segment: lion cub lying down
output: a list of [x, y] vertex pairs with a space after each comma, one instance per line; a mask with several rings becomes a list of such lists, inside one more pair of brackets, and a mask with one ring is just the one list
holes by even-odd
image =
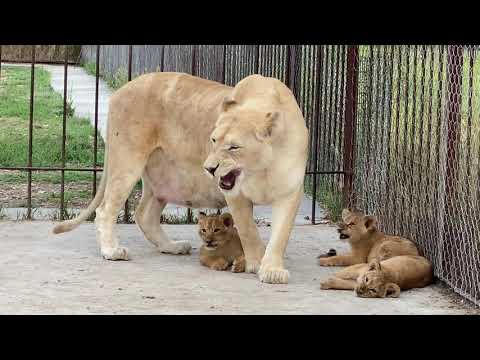
[[343, 222], [339, 224], [340, 239], [348, 241], [351, 247], [351, 253], [347, 254], [327, 257], [320, 257], [319, 262], [320, 266], [346, 266], [370, 262], [371, 260], [376, 259], [380, 261], [388, 259], [395, 256], [404, 255], [419, 255], [418, 249], [414, 243], [408, 239], [397, 236], [387, 235], [377, 229], [377, 219], [373, 216], [366, 216], [362, 213], [358, 211], [352, 212], [345, 208], [342, 212], [342, 218]]
[[381, 262], [377, 259], [372, 260], [369, 264], [359, 264], [348, 267], [335, 274], [335, 277], [329, 279], [321, 284], [321, 289], [354, 290], [357, 296], [361, 297], [370, 298], [399, 297], [401, 290], [424, 287], [433, 282], [433, 269], [431, 263], [423, 257], [419, 256], [404, 255], [391, 258]]
[[199, 234], [204, 244], [200, 247], [200, 263], [203, 265], [215, 270], [225, 270], [231, 266], [231, 272], [245, 272], [245, 259], [243, 250], [237, 230], [233, 226], [233, 218], [228, 212], [221, 215], [207, 215], [201, 212], [198, 218], [199, 230]]

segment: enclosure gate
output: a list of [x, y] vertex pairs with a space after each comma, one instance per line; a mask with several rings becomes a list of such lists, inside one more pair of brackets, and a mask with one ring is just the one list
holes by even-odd
[[[383, 230], [412, 238], [434, 264], [435, 274], [464, 296], [478, 304], [480, 300], [480, 239], [475, 226], [480, 214], [480, 165], [479, 86], [480, 64], [477, 60], [478, 46], [363, 46], [275, 45], [194, 45], [188, 46], [164, 45], [152, 46], [134, 45], [117, 46], [83, 45], [81, 55], [82, 62], [94, 62], [96, 80], [92, 167], [80, 168], [66, 166], [67, 96], [68, 65], [72, 65], [65, 50], [61, 165], [53, 167], [39, 167], [32, 163], [34, 127], [35, 65], [35, 45], [31, 50], [31, 70], [28, 137], [28, 160], [24, 166], [0, 164], [0, 169], [25, 171], [28, 175], [27, 190], [27, 218], [32, 219], [32, 171], [57, 171], [61, 173], [60, 203], [60, 219], [65, 215], [65, 171], [92, 172], [92, 196], [96, 193], [97, 173], [103, 170], [98, 161], [98, 100], [100, 76], [114, 75], [119, 69], [126, 69], [126, 81], [145, 72], [158, 71], [180, 71], [232, 85], [253, 73], [276, 77], [288, 85], [296, 97], [309, 129], [309, 157], [305, 180], [306, 191], [312, 196], [311, 224], [316, 224], [315, 201], [319, 201], [327, 207], [330, 217], [335, 220], [343, 206], [358, 207], [377, 216]], [[125, 205], [124, 222], [130, 221], [128, 201]], [[0, 45], [0, 80], [1, 72], [2, 49]], [[192, 213], [189, 208], [188, 219], [192, 223]]]

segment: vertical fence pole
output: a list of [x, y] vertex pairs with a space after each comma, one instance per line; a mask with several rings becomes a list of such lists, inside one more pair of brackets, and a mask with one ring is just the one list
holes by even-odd
[[[95, 112], [94, 135], [94, 139], [93, 168], [96, 169], [97, 165], [97, 148], [98, 126], [98, 107], [99, 87], [99, 83], [100, 51], [100, 45], [96, 45], [96, 72], [95, 101]], [[96, 193], [97, 187], [96, 181], [97, 177], [97, 173], [98, 172], [94, 171], [93, 176], [93, 188], [92, 197], [94, 197]]]
[[[34, 44], [32, 47], [31, 72], [30, 105], [29, 123], [28, 148], [28, 167], [32, 167], [32, 158], [33, 136], [33, 123], [34, 101], [34, 96], [35, 74], [35, 52], [36, 48]], [[32, 170], [30, 169], [28, 170], [27, 199], [27, 219], [30, 220], [32, 219], [32, 196], [31, 192], [32, 176]]]
[[[194, 76], [196, 76], [196, 65], [197, 49], [197, 45], [193, 45], [192, 52], [192, 59], [191, 74]], [[187, 210], [187, 223], [193, 223], [193, 215], [192, 211], [190, 207], [188, 207]]]
[[357, 105], [358, 75], [358, 59], [359, 55], [358, 46], [348, 46], [347, 53], [347, 66], [346, 89], [345, 110], [344, 133], [344, 152], [343, 156], [344, 184], [343, 194], [344, 206], [351, 208], [355, 202], [353, 190], [353, 179], [354, 175], [353, 171], [354, 159], [355, 137], [355, 132]]
[[[67, 88], [68, 66], [68, 45], [65, 45], [64, 71], [64, 94], [63, 111], [62, 134], [62, 145], [61, 150], [62, 168], [65, 168], [66, 153], [66, 149], [65, 145], [66, 141], [66, 128], [67, 106]], [[60, 206], [60, 220], [64, 220], [65, 205], [64, 200], [65, 175], [65, 171], [63, 169], [61, 172], [61, 183]]]
[[[129, 44], [128, 49], [128, 82], [132, 81], [131, 80], [132, 74], [132, 58], [133, 46]], [[124, 223], [128, 223], [130, 222], [129, 215], [129, 204], [128, 197], [124, 205]]]
[[[455, 206], [457, 198], [458, 170], [459, 127], [461, 120], [461, 106], [463, 62], [463, 46], [448, 46], [447, 63], [447, 150], [445, 188], [445, 209], [444, 238], [450, 240], [442, 242], [445, 247], [441, 249], [444, 262], [443, 269], [449, 269], [452, 258], [453, 245], [459, 241], [458, 235], [455, 230], [454, 225], [456, 217]], [[455, 276], [455, 271], [448, 271], [451, 276]]]
[[320, 44], [317, 47], [317, 54], [316, 58], [318, 62], [318, 66], [316, 68], [316, 79], [315, 84], [316, 88], [315, 95], [315, 100], [316, 118], [312, 119], [311, 125], [314, 126], [314, 131], [311, 140], [314, 145], [313, 158], [313, 169], [312, 194], [311, 223], [315, 226], [316, 211], [317, 189], [317, 182], [318, 160], [318, 132], [319, 122], [321, 118], [320, 105], [321, 97], [320, 90], [322, 85], [320, 80], [321, 78], [322, 69], [321, 54], [322, 50]]
[[226, 66], [227, 56], [226, 54], [227, 50], [227, 46], [225, 45], [223, 45], [223, 55], [222, 72], [221, 83], [224, 84], [225, 84], [226, 78]]

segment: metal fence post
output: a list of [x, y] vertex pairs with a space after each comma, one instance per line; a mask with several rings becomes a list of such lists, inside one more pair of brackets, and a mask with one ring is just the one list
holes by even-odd
[[355, 140], [355, 133], [357, 106], [358, 74], [358, 46], [348, 46], [347, 53], [347, 66], [346, 89], [345, 109], [344, 132], [344, 147], [343, 162], [344, 178], [343, 199], [345, 207], [352, 207], [355, 203], [353, 188], [353, 176]]
[[[445, 188], [445, 202], [444, 215], [446, 220], [444, 224], [444, 237], [451, 241], [442, 241], [444, 247], [440, 249], [442, 253], [443, 262], [442, 267], [447, 270], [452, 259], [449, 255], [454, 250], [452, 245], [458, 242], [459, 238], [454, 226], [456, 214], [455, 207], [458, 197], [458, 152], [460, 133], [459, 125], [461, 121], [461, 117], [463, 60], [463, 46], [448, 46], [447, 61], [447, 149], [446, 167]], [[454, 271], [449, 271], [451, 276]]]

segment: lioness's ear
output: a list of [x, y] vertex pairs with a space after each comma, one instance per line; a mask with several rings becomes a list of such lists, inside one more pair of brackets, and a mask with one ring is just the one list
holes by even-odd
[[364, 223], [366, 228], [370, 231], [375, 231], [376, 229], [377, 224], [377, 220], [375, 216], [365, 216], [364, 219]]
[[346, 222], [346, 218], [350, 216], [351, 214], [350, 210], [346, 208], [342, 210], [342, 219], [345, 223]]
[[398, 298], [400, 295], [401, 290], [399, 286], [397, 284], [393, 283], [389, 283], [386, 285], [386, 289], [385, 296], [388, 297]]
[[378, 259], [373, 259], [368, 265], [368, 271], [380, 271], [381, 269], [381, 265]]
[[229, 109], [234, 105], [238, 103], [232, 98], [230, 97], [225, 97], [221, 105], [221, 112], [225, 112]]
[[230, 213], [225, 213], [221, 215], [221, 219], [223, 220], [223, 224], [227, 227], [229, 227], [233, 226], [233, 219]]
[[270, 137], [280, 130], [281, 126], [281, 114], [278, 112], [270, 112], [266, 114], [264, 122], [257, 127], [256, 135], [260, 140], [264, 140]]

